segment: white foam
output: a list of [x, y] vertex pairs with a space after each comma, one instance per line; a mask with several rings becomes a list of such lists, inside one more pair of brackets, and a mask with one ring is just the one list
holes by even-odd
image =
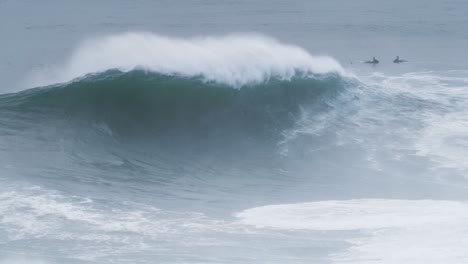
[[420, 122], [423, 127], [420, 131], [413, 131], [414, 142], [413, 149], [418, 155], [427, 157], [434, 162], [433, 168], [450, 168], [464, 171], [468, 171], [468, 160], [465, 158], [468, 154], [468, 117], [468, 75], [468, 71], [457, 70], [459, 71], [425, 72], [417, 72], [405, 74], [398, 76], [389, 76], [382, 74], [375, 75], [365, 79], [383, 87], [385, 93], [409, 96], [427, 104], [431, 106], [424, 109], [416, 109], [411, 113], [404, 114], [408, 118], [413, 118], [416, 122]]
[[[66, 197], [57, 192], [45, 190], [41, 188], [24, 188], [19, 191], [0, 192], [0, 227], [10, 233], [12, 239], [20, 239], [28, 237], [64, 238], [82, 240], [105, 240], [112, 239], [108, 236], [108, 232], [124, 232], [152, 238], [167, 234], [198, 232], [210, 229], [221, 228], [221, 222], [209, 219], [202, 214], [193, 212], [186, 212], [182, 213], [161, 211], [156, 208], [146, 206], [142, 208], [104, 210], [95, 208], [91, 200], [78, 197]], [[83, 228], [80, 233], [69, 229], [70, 225]]]
[[418, 150], [417, 154], [423, 156], [428, 156], [436, 163], [435, 167], [450, 168], [462, 171], [468, 171], [468, 159], [466, 158], [468, 154], [468, 118], [465, 113], [454, 113], [456, 112], [444, 115], [430, 115], [427, 119], [428, 126], [424, 129], [422, 135], [416, 143], [417, 150]]
[[[154, 254], [155, 250], [161, 251], [170, 250], [166, 242], [172, 242], [189, 247], [202, 244], [214, 244], [218, 243], [217, 237], [200, 239], [199, 233], [223, 231], [228, 231], [233, 228], [221, 221], [211, 219], [200, 213], [192, 212], [177, 212], [163, 211], [147, 205], [126, 204], [118, 208], [97, 206], [93, 200], [72, 196], [65, 196], [58, 192], [39, 188], [20, 188], [16, 190], [0, 192], [0, 232], [7, 235], [0, 238], [0, 243], [4, 243], [9, 246], [17, 240], [54, 241], [74, 241], [70, 244], [66, 244], [66, 249], [58, 247], [60, 252], [70, 251], [66, 258], [94, 262], [122, 252], [137, 252], [142, 255], [149, 253]], [[8, 258], [6, 263], [28, 263], [29, 259], [16, 258], [15, 256], [22, 253], [21, 248], [17, 251], [14, 246], [11, 250], [13, 258]], [[91, 244], [94, 250], [90, 251], [81, 249], [83, 244]], [[2, 256], [3, 252], [0, 248], [0, 264], [2, 264]], [[153, 243], [160, 243], [159, 247], [149, 246]], [[32, 245], [31, 255], [37, 253]], [[50, 256], [55, 258], [61, 256]]]
[[326, 201], [296, 204], [272, 205], [245, 210], [235, 215], [241, 223], [258, 227], [278, 229], [297, 230], [301, 229], [330, 231], [349, 230], [360, 230], [364, 235], [349, 240], [351, 247], [346, 251], [329, 256], [333, 263], [457, 263], [467, 263], [468, 259], [468, 203], [452, 201], [412, 200], [359, 199], [361, 200]]
[[241, 212], [236, 215], [243, 224], [254, 225], [260, 227], [267, 227], [285, 229], [341, 230], [371, 229], [380, 228], [417, 226], [428, 223], [451, 221], [460, 217], [463, 219], [468, 219], [468, 204], [458, 202], [421, 200], [412, 201], [398, 200], [377, 200], [358, 200], [336, 201], [328, 201], [294, 204], [272, 205], [250, 209]]
[[147, 70], [165, 74], [188, 76], [200, 76], [209, 81], [213, 81], [238, 87], [250, 83], [261, 82], [273, 77], [288, 79], [298, 72], [305, 74], [322, 74], [332, 72], [344, 74], [343, 68], [333, 59], [329, 57], [314, 57], [300, 47], [281, 43], [271, 38], [260, 35], [248, 34], [238, 34], [219, 37], [199, 37], [187, 39], [166, 37], [150, 33], [128, 33], [92, 39], [85, 41], [78, 47], [66, 64], [45, 71], [37, 72], [30, 80], [28, 85], [37, 86], [70, 81], [75, 78], [91, 73], [100, 72], [110, 69], [118, 69], [124, 71], [129, 71], [136, 68], [142, 68]]

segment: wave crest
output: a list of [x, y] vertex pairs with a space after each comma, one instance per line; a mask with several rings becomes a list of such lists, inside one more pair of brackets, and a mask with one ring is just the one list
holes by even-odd
[[127, 33], [88, 40], [81, 44], [65, 65], [43, 72], [37, 72], [31, 79], [30, 87], [48, 85], [54, 83], [63, 83], [90, 73], [101, 72], [111, 69], [117, 69], [125, 72], [140, 68], [162, 74], [190, 77], [199, 76], [206, 80], [238, 87], [251, 83], [259, 83], [273, 78], [288, 79], [301, 72], [302, 75], [332, 73], [346, 74], [340, 64], [330, 57], [314, 57], [302, 48], [296, 46], [283, 44], [273, 39], [261, 35], [245, 34], [230, 35], [222, 37], [199, 37], [188, 39], [166, 37], [150, 33]]

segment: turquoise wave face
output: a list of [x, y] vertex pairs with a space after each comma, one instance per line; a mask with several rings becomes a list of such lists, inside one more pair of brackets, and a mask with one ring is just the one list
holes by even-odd
[[303, 111], [320, 111], [326, 109], [328, 101], [344, 90], [349, 82], [338, 75], [325, 75], [310, 77], [294, 77], [290, 80], [273, 79], [266, 82], [235, 88], [222, 84], [202, 81], [201, 78], [192, 78], [164, 75], [137, 70], [125, 73], [114, 70], [98, 74], [89, 75], [69, 83], [27, 90], [19, 93], [0, 96], [2, 112], [15, 113], [16, 118], [22, 115], [35, 120], [26, 125], [34, 126], [38, 123], [65, 122], [72, 126], [81, 126], [82, 129], [93, 128], [95, 124], [105, 125], [115, 138], [123, 140], [143, 138], [148, 141], [185, 140], [188, 145], [196, 141], [206, 143], [217, 141], [229, 142], [235, 144], [248, 141], [277, 143], [281, 138], [283, 130], [293, 127]]

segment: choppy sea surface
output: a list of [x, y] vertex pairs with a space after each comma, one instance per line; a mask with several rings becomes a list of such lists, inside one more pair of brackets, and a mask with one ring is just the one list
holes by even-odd
[[[468, 30], [467, 1], [341, 1], [207, 1], [56, 1], [0, 1], [0, 234], [0, 263], [54, 264], [169, 263], [468, 263], [468, 231]], [[381, 62], [376, 65], [365, 64], [374, 56]], [[392, 63], [397, 55], [408, 63]]]

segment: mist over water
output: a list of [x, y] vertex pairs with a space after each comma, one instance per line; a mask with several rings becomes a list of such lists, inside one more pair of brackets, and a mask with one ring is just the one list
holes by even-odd
[[[9, 36], [1, 50], [0, 93], [0, 263], [316, 263], [463, 263], [467, 261], [468, 210], [467, 195], [468, 69], [461, 53], [468, 37], [464, 29], [466, 4], [456, 1], [434, 2], [422, 11], [418, 3], [330, 2], [224, 2], [194, 1], [189, 3], [156, 1], [80, 3], [63, 3], [50, 0], [41, 4], [22, 1], [0, 1], [0, 34]], [[381, 63], [373, 67], [362, 62], [376, 56]], [[404, 64], [391, 63], [396, 54], [410, 61]], [[29, 15], [15, 16], [22, 10]]]
[[262, 35], [248, 34], [235, 34], [222, 37], [199, 37], [191, 39], [181, 39], [171, 38], [149, 33], [129, 33], [125, 34], [103, 37], [84, 42], [73, 54], [67, 64], [56, 69], [37, 73], [41, 83], [32, 85], [34, 86], [67, 81], [92, 73], [105, 71], [111, 69], [119, 69], [123, 71], [127, 71], [138, 68], [169, 75], [199, 76], [206, 81], [212, 81], [229, 85], [238, 88], [250, 83], [258, 83], [272, 78], [289, 79], [297, 74], [321, 74], [332, 72], [344, 74], [342, 67], [334, 60], [328, 57], [313, 57], [300, 47], [282, 44], [275, 40]]

